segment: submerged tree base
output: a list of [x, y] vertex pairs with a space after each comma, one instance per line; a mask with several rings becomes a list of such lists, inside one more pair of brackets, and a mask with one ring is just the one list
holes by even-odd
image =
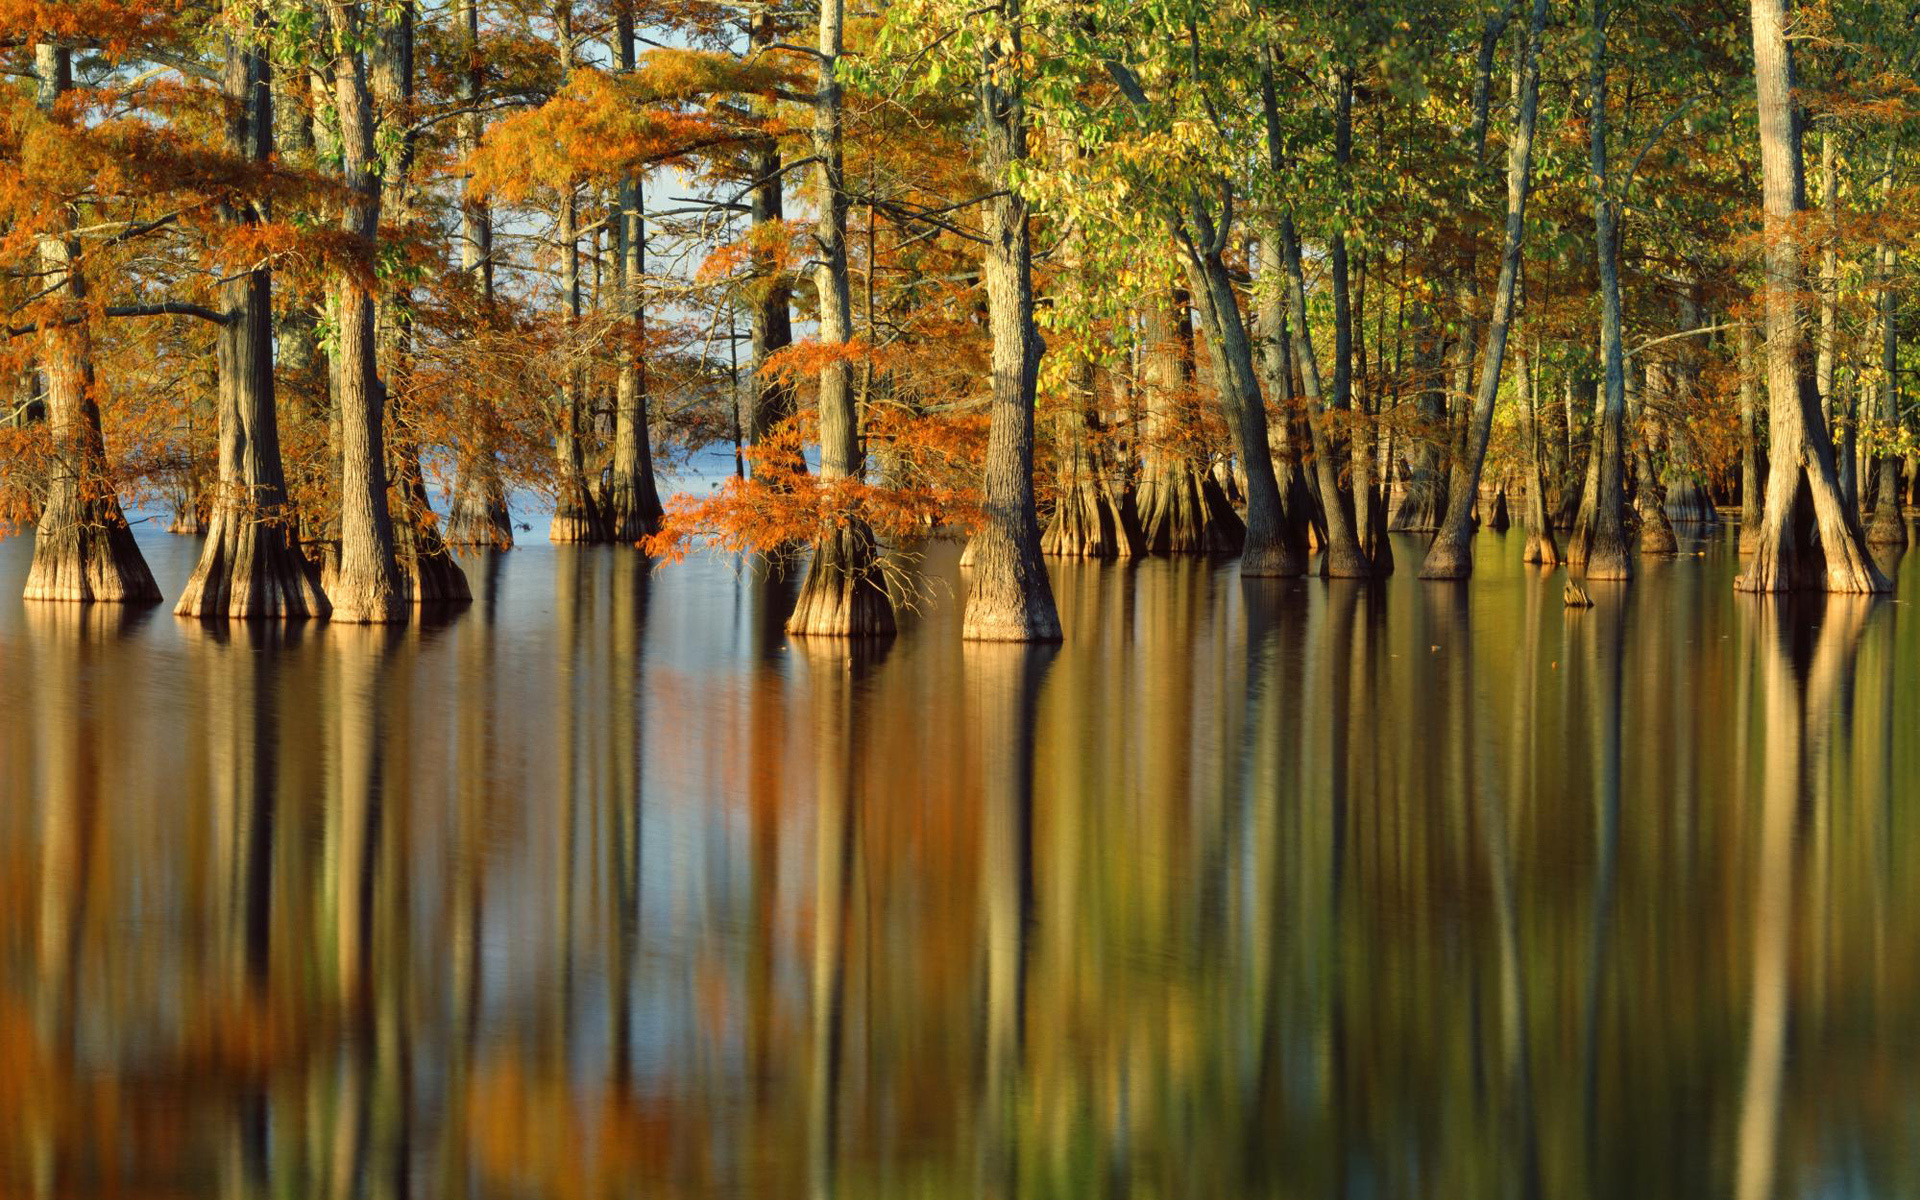
[[644, 486], [633, 482], [615, 482], [602, 508], [607, 540], [615, 543], [634, 544], [659, 532], [665, 514], [649, 478]]
[[1243, 549], [1246, 527], [1213, 474], [1186, 461], [1162, 465], [1142, 486], [1139, 504], [1143, 544], [1146, 553], [1158, 555], [1193, 554], [1235, 554]]
[[238, 508], [223, 506], [214, 513], [211, 529], [197, 566], [173, 611], [178, 616], [199, 618], [262, 619], [296, 619], [327, 616], [333, 607], [321, 586], [317, 567], [301, 553], [286, 522]]
[[26, 600], [98, 603], [153, 604], [163, 599], [115, 498], [109, 497], [94, 501], [50, 500], [37, 525], [32, 560], [23, 595]]
[[1643, 556], [1658, 557], [1668, 557], [1678, 554], [1677, 538], [1662, 506], [1656, 499], [1651, 497], [1637, 507], [1637, 515], [1639, 520], [1638, 549]]
[[[1735, 579], [1735, 589], [1746, 592], [1775, 593], [1797, 590], [1818, 590], [1841, 594], [1867, 594], [1891, 591], [1890, 583], [1868, 553], [1864, 536], [1848, 518], [1830, 481], [1796, 469], [1790, 497], [1775, 496], [1770, 485], [1767, 508], [1757, 531], [1753, 553], [1745, 571]], [[1825, 483], [1825, 495], [1815, 493]]]
[[561, 544], [601, 544], [610, 540], [606, 518], [586, 486], [577, 482], [569, 486], [564, 486], [557, 500], [549, 534], [550, 542]]
[[477, 483], [464, 480], [456, 487], [446, 527], [445, 540], [448, 545], [484, 547], [505, 550], [514, 548], [514, 536], [510, 513], [504, 492], [497, 479]]
[[837, 528], [828, 538], [815, 544], [808, 572], [785, 630], [791, 635], [834, 637], [884, 637], [896, 632], [895, 616], [880, 573], [879, 552], [871, 530], [863, 521], [853, 520]]
[[1392, 532], [1409, 533], [1434, 532], [1440, 528], [1444, 520], [1448, 502], [1448, 483], [1442, 470], [1424, 471], [1417, 467], [1408, 489], [1392, 516], [1389, 527]]
[[1054, 557], [1126, 559], [1139, 556], [1144, 551], [1144, 537], [1137, 518], [1128, 505], [1100, 480], [1082, 477], [1059, 497], [1052, 517], [1042, 535], [1041, 552]]
[[1668, 519], [1674, 523], [1697, 524], [1710, 527], [1719, 524], [1719, 514], [1706, 487], [1696, 480], [1686, 480], [1669, 484], [1664, 507]]

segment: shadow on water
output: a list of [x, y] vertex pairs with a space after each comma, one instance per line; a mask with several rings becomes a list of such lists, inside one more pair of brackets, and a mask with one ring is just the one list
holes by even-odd
[[879, 645], [784, 636], [797, 576], [699, 558], [663, 567], [628, 549], [532, 548], [472, 561], [475, 605], [429, 630], [161, 622], [78, 605], [0, 611], [0, 1194], [918, 1196], [1902, 1196], [1920, 1186], [1910, 1115], [1920, 1103], [1920, 983], [1902, 950], [1920, 938], [1920, 830], [1905, 813], [1920, 746], [1905, 734], [1920, 653], [1900, 603], [1735, 597], [1722, 543], [1568, 611], [1556, 576], [1520, 567], [1509, 536], [1468, 585], [1246, 579], [1216, 562], [1050, 563], [1068, 641], [1045, 649], [959, 642], [956, 574], [899, 637]]

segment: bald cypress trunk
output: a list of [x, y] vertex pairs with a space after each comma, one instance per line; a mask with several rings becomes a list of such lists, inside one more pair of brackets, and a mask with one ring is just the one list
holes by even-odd
[[1190, 441], [1190, 409], [1194, 401], [1194, 349], [1191, 322], [1184, 294], [1171, 294], [1150, 298], [1140, 309], [1142, 353], [1140, 385], [1146, 408], [1146, 440], [1143, 475], [1138, 503], [1143, 544], [1151, 554], [1232, 554], [1240, 551], [1246, 530], [1214, 476], [1204, 466], [1202, 449]]
[[1309, 409], [1308, 421], [1326, 540], [1321, 573], [1334, 578], [1363, 578], [1373, 575], [1373, 566], [1359, 543], [1357, 516], [1352, 492], [1345, 473], [1346, 439], [1337, 424], [1342, 419], [1339, 407], [1325, 404], [1316, 353], [1308, 333], [1304, 272], [1299, 245], [1290, 214], [1282, 218], [1280, 236], [1289, 282], [1289, 324], [1293, 342], [1294, 361], [1298, 364]]
[[1562, 557], [1549, 515], [1546, 483], [1541, 454], [1541, 407], [1532, 369], [1535, 361], [1522, 343], [1515, 350], [1515, 381], [1517, 394], [1524, 417], [1525, 455], [1525, 503], [1522, 522], [1526, 538], [1522, 561], [1550, 567], [1560, 565]]
[[[843, 99], [838, 74], [843, 38], [843, 0], [823, 0], [820, 8], [812, 135], [819, 206], [814, 232], [820, 344], [830, 352], [842, 350], [851, 339], [851, 295], [846, 240], [847, 199], [843, 163]], [[858, 515], [842, 513], [814, 544], [811, 562], [787, 630], [795, 635], [882, 636], [895, 632], [894, 612], [879, 574], [879, 555], [871, 529]], [[820, 369], [818, 392], [822, 482], [859, 479], [863, 474], [850, 362], [835, 352]]]
[[1766, 236], [1766, 313], [1771, 473], [1754, 556], [1735, 586], [1744, 591], [1779, 592], [1801, 584], [1834, 592], [1888, 591], [1888, 582], [1868, 556], [1858, 517], [1840, 495], [1832, 450], [1799, 327], [1802, 268], [1791, 225], [1805, 206], [1801, 130], [1793, 109], [1793, 66], [1786, 36], [1787, 0], [1751, 0]]
[[[57, 234], [40, 238], [38, 250], [46, 294], [75, 319], [42, 321], [40, 359], [46, 383], [46, 410], [53, 452], [24, 593], [25, 599], [90, 602], [157, 603], [162, 597], [127, 525], [109, 474], [96, 395], [91, 335], [82, 310], [88, 288], [75, 241]], [[35, 47], [39, 107], [50, 112], [72, 85], [71, 50], [42, 42]], [[69, 231], [75, 223], [70, 208], [61, 218]]]
[[[1280, 418], [1270, 426], [1270, 445], [1283, 507], [1281, 533], [1285, 551], [1305, 566], [1315, 517], [1312, 498], [1300, 458], [1300, 441], [1292, 427], [1296, 415], [1294, 377], [1287, 317], [1287, 287], [1281, 247], [1276, 232], [1269, 228], [1260, 238], [1259, 253], [1261, 284], [1256, 333], [1263, 349], [1261, 362], [1265, 393], [1279, 408]], [[1390, 480], [1390, 470], [1382, 481], [1384, 487]]]
[[[404, 280], [391, 284], [382, 294], [376, 318], [379, 345], [380, 380], [391, 436], [389, 441], [393, 472], [391, 505], [394, 517], [395, 550], [405, 596], [413, 604], [465, 603], [472, 597], [463, 571], [448, 549], [427, 492], [419, 447], [400, 403], [411, 383], [412, 293]], [[416, 144], [413, 121], [416, 12], [413, 0], [402, 0], [382, 13], [382, 33], [373, 57], [372, 88], [382, 114], [399, 128], [382, 165], [384, 188], [401, 225], [417, 219], [413, 178]]]
[[1453, 463], [1446, 514], [1420, 570], [1422, 579], [1461, 579], [1472, 572], [1473, 505], [1478, 495], [1513, 309], [1521, 260], [1525, 207], [1530, 189], [1533, 139], [1538, 105], [1539, 78], [1537, 55], [1547, 16], [1547, 0], [1534, 0], [1532, 20], [1523, 45], [1517, 81], [1518, 108], [1508, 153], [1507, 214], [1503, 251], [1479, 385], [1468, 422], [1465, 455]]
[[1643, 556], [1670, 556], [1678, 552], [1677, 541], [1665, 511], [1665, 491], [1652, 456], [1653, 425], [1647, 416], [1647, 396], [1651, 394], [1664, 399], [1667, 394], [1665, 369], [1657, 364], [1650, 364], [1645, 368], [1645, 389], [1630, 389], [1630, 414], [1634, 422], [1633, 436], [1636, 483], [1635, 508], [1639, 524], [1638, 549]]
[[1609, 188], [1606, 117], [1608, 0], [1593, 0], [1589, 87], [1590, 179], [1600, 291], [1603, 382], [1597, 395], [1586, 484], [1568, 548], [1568, 564], [1593, 579], [1629, 579], [1633, 570], [1628, 548], [1624, 475], [1625, 426], [1625, 374], [1617, 238], [1617, 213]]
[[[1881, 359], [1874, 417], [1883, 434], [1895, 432], [1899, 425], [1899, 380], [1897, 356], [1898, 342], [1893, 279], [1897, 265], [1897, 250], [1884, 242], [1875, 249], [1878, 278], [1878, 315]], [[1909, 539], [1902, 511], [1901, 461], [1895, 454], [1882, 454], [1874, 462], [1873, 505], [1867, 536], [1869, 545], [1904, 547]], [[1892, 164], [1891, 157], [1882, 195], [1891, 192]]]
[[[510, 550], [514, 543], [511, 517], [491, 430], [484, 421], [459, 465], [447, 525], [447, 542], [457, 545], [483, 545]], [[483, 317], [490, 325], [496, 316], [491, 211], [487, 200], [472, 193], [469, 182], [464, 180], [460, 209], [461, 270], [475, 283]], [[461, 94], [464, 104], [477, 108], [482, 92], [477, 0], [459, 0], [460, 47], [466, 55]], [[484, 131], [484, 117], [477, 111], [460, 118], [457, 150], [465, 157], [478, 148]]]
[[[326, 615], [331, 607], [319, 584], [317, 569], [301, 554], [289, 507], [279, 443], [275, 397], [270, 272], [265, 266], [227, 278], [219, 287], [224, 321], [217, 334], [219, 443], [219, 476], [208, 533], [199, 562], [174, 611], [180, 616], [297, 618]], [[229, 17], [248, 22], [227, 32], [224, 90], [230, 104], [224, 148], [232, 156], [266, 164], [273, 149], [271, 71], [251, 20], [230, 2]], [[263, 214], [254, 204], [242, 203], [225, 209], [223, 218], [237, 224], [256, 224]]]
[[[767, 369], [768, 359], [792, 343], [790, 307], [791, 287], [763, 239], [778, 236], [784, 219], [782, 161], [778, 140], [769, 137], [753, 142], [745, 152], [750, 181], [749, 202], [756, 243], [754, 254], [755, 282], [749, 305], [752, 359], [747, 430], [748, 444], [760, 448], [793, 417], [794, 397], [791, 385]], [[750, 53], [759, 53], [779, 38], [771, 3], [758, 3], [749, 23]], [[805, 460], [798, 452], [782, 456], [781, 472], [805, 473]], [[772, 116], [771, 103], [762, 103], [761, 110]], [[763, 468], [756, 460], [755, 474]]]
[[[649, 413], [648, 381], [645, 362], [645, 315], [644, 304], [645, 242], [644, 194], [642, 180], [635, 176], [621, 185], [615, 229], [617, 293], [628, 335], [618, 352], [617, 392], [610, 492], [606, 512], [609, 537], [616, 542], [635, 542], [659, 530], [663, 513], [655, 479], [648, 427]], [[623, 4], [619, 9], [617, 34], [620, 69], [630, 74], [636, 67], [636, 41], [632, 6]]]
[[1061, 626], [1040, 550], [1040, 536], [1033, 493], [1034, 397], [1039, 362], [1044, 348], [1033, 318], [1032, 252], [1027, 201], [1005, 177], [1027, 157], [1027, 133], [1021, 80], [1021, 0], [995, 0], [1005, 33], [985, 46], [977, 88], [984, 166], [998, 188], [985, 204], [982, 229], [987, 243], [982, 269], [988, 300], [992, 377], [991, 415], [983, 491], [984, 524], [974, 539], [972, 580], [963, 618], [963, 637], [974, 640], [1051, 641], [1061, 638]]
[[1100, 432], [1096, 366], [1092, 359], [1082, 355], [1075, 363], [1074, 403], [1058, 416], [1059, 445], [1058, 493], [1052, 517], [1042, 537], [1042, 553], [1058, 557], [1129, 558], [1142, 554], [1143, 539], [1139, 524], [1109, 477], [1095, 441]]
[[383, 186], [374, 148], [374, 117], [366, 55], [362, 45], [368, 15], [359, 2], [328, 0], [333, 50], [330, 72], [341, 135], [342, 175], [349, 196], [343, 210], [343, 229], [356, 243], [363, 261], [340, 271], [334, 283], [334, 305], [338, 322], [335, 356], [337, 407], [336, 453], [340, 464], [340, 547], [338, 563], [325, 585], [337, 622], [376, 623], [404, 620], [406, 603], [397, 562], [394, 530], [389, 505], [384, 419], [384, 392], [377, 375], [374, 296], [371, 290]]

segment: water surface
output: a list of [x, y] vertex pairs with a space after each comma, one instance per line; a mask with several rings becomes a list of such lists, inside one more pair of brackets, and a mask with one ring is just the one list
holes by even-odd
[[[961, 644], [955, 549], [928, 550], [932, 587], [900, 637], [879, 649], [787, 641], [779, 629], [798, 582], [707, 557], [653, 566], [632, 552], [538, 546], [466, 561], [477, 602], [445, 621], [407, 629], [204, 627], [155, 612], [22, 604], [27, 543], [0, 543], [0, 1195], [647, 1197], [1911, 1196], [1920, 1191], [1920, 952], [1920, 650], [1906, 600], [1764, 602], [1733, 595], [1730, 538], [1705, 539], [1584, 612], [1563, 610], [1559, 580], [1521, 567], [1518, 535], [1483, 535], [1471, 585], [1241, 581], [1231, 563], [1052, 564], [1068, 641], [1056, 649]], [[142, 533], [157, 577], [176, 596], [197, 551], [192, 541]]]

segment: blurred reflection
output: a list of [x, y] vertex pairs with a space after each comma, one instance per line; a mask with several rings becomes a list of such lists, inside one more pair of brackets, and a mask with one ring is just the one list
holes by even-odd
[[1902, 951], [1920, 936], [1920, 829], [1905, 805], [1920, 759], [1909, 725], [1920, 649], [1897, 604], [1736, 602], [1721, 548], [1565, 611], [1556, 581], [1520, 567], [1517, 542], [1463, 586], [1250, 580], [1211, 562], [1050, 563], [1070, 642], [1054, 649], [962, 644], [948, 584], [883, 651], [779, 633], [794, 588], [776, 572], [698, 558], [662, 567], [627, 549], [529, 548], [472, 564], [478, 602], [440, 629], [276, 628], [142, 620], [70, 605], [0, 613], [0, 1195], [1091, 1197], [1869, 1197], [1920, 1194], [1920, 980]]

